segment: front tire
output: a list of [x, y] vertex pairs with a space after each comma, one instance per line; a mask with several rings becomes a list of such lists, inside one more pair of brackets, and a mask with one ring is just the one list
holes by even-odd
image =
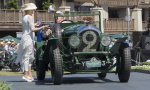
[[38, 51], [36, 51], [36, 72], [38, 80], [44, 80], [45, 78], [46, 69], [45, 65], [46, 65], [45, 61], [41, 60], [38, 59]]
[[121, 54], [121, 67], [119, 72], [118, 75], [120, 82], [128, 82], [130, 76], [131, 64], [131, 59], [130, 48], [128, 47], [126, 48], [124, 48], [123, 52]]
[[54, 45], [52, 47], [51, 45], [50, 52], [50, 56], [51, 60], [50, 65], [51, 63], [50, 67], [51, 65], [51, 74], [53, 82], [55, 85], [60, 85], [62, 81], [63, 72], [62, 74], [63, 70], [62, 69], [62, 61], [60, 53], [58, 46]]
[[0, 71], [1, 71], [3, 67], [1, 65], [0, 67]]

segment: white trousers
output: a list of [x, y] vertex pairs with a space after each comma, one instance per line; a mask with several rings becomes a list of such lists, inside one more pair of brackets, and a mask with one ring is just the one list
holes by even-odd
[[34, 54], [33, 45], [30, 45], [26, 47], [23, 53], [22, 59], [21, 68], [23, 72], [26, 71], [28, 71], [28, 67], [32, 65], [33, 60], [32, 55], [34, 55], [33, 52]]

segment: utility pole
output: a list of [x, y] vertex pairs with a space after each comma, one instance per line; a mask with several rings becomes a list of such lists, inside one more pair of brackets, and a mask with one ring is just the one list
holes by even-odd
[[127, 19], [128, 29], [128, 44], [129, 42], [129, 22], [131, 18], [129, 14], [129, 12], [130, 8], [129, 10], [128, 0], [127, 1], [127, 13], [128, 21]]

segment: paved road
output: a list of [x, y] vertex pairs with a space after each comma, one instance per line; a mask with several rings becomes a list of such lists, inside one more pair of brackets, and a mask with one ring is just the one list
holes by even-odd
[[0, 76], [0, 80], [1, 79], [5, 80], [7, 84], [14, 83], [14, 86], [13, 84], [12, 89], [17, 90], [21, 90], [19, 89], [26, 90], [150, 90], [150, 75], [148, 74], [139, 73], [135, 72], [132, 72], [130, 78], [129, 82], [127, 83], [120, 83], [117, 75], [116, 75], [112, 73], [108, 74], [106, 78], [104, 79], [99, 79], [96, 74], [78, 74], [68, 75], [64, 75], [62, 85], [53, 85], [51, 78], [51, 76], [46, 76], [45, 80], [43, 81], [37, 81], [36, 76], [34, 76], [35, 80], [34, 82], [23, 82], [21, 78], [21, 76]]

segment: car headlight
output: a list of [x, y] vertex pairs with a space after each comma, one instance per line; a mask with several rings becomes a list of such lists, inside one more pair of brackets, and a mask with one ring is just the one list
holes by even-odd
[[111, 41], [111, 38], [109, 36], [105, 35], [104, 36], [103, 35], [101, 39], [101, 43], [103, 46], [107, 46], [110, 45]]
[[80, 36], [75, 35], [71, 35], [69, 38], [68, 42], [69, 44], [72, 48], [76, 48], [79, 47], [79, 46], [81, 42], [80, 38], [78, 37]]

